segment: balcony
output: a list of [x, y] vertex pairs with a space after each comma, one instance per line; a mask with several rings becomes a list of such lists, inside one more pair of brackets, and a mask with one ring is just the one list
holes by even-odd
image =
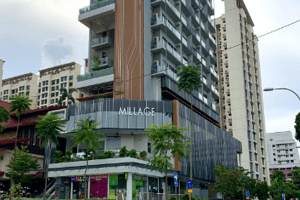
[[173, 3], [167, 0], [151, 0], [151, 4], [153, 7], [158, 6], [159, 6], [164, 9], [165, 7], [165, 2], [167, 5], [167, 11], [166, 11], [169, 16], [173, 19], [180, 20], [180, 13], [177, 9], [173, 4]]
[[77, 81], [76, 88], [79, 89], [87, 89], [90, 87], [94, 87], [98, 85], [104, 84], [109, 82], [113, 82], [114, 80], [114, 69], [115, 68], [111, 67], [102, 70], [86, 74], [77, 76]]
[[92, 42], [92, 48], [98, 50], [99, 50], [113, 46], [112, 45], [112, 41], [111, 37], [107, 36], [108, 37], [102, 37], [93, 39]]
[[210, 0], [206, 0], [207, 2], [208, 14], [211, 15], [209, 16], [214, 15], [214, 9], [213, 8]]
[[151, 72], [152, 76], [158, 76], [167, 75], [176, 81], [180, 80], [179, 79], [179, 77], [177, 77], [177, 73], [174, 69], [169, 67], [165, 64], [161, 65], [152, 65], [151, 68]]
[[152, 18], [151, 22], [151, 26], [153, 30], [155, 30], [160, 29], [164, 31], [165, 30], [165, 26], [167, 26], [167, 33], [168, 37], [169, 37], [176, 42], [180, 42], [181, 38], [181, 36], [180, 34], [176, 29], [169, 21], [164, 21], [166, 20], [162, 17], [159, 16], [157, 17]]
[[208, 19], [208, 28], [211, 33], [215, 33], [216, 31], [215, 26], [212, 22], [209, 16]]
[[210, 51], [210, 60], [211, 64], [216, 64], [216, 56], [212, 53], [214, 52]]
[[172, 61], [175, 65], [181, 65], [182, 63], [182, 58], [179, 54], [179, 53], [175, 51], [172, 47], [163, 40], [159, 40], [161, 41], [153, 41], [151, 45], [152, 53], [161, 53], [165, 54], [166, 49], [168, 52], [167, 57], [168, 55], [168, 59]]
[[[103, 0], [100, 2], [92, 3], [92, 4], [79, 10], [79, 21], [85, 25], [86, 26], [93, 29], [95, 33], [96, 32], [102, 32], [114, 26], [115, 20], [115, 0]], [[91, 24], [99, 24], [96, 26], [91, 26]]]
[[200, 19], [201, 17], [202, 21], [206, 22], [208, 20], [208, 16], [205, 14], [203, 10], [201, 10], [200, 15]]
[[215, 40], [211, 35], [210, 33], [209, 35], [209, 42], [211, 49], [216, 49], [216, 44]]
[[212, 77], [213, 80], [214, 78], [217, 83], [219, 80], [219, 76], [215, 70], [214, 70], [211, 66], [210, 71], [213, 76]]
[[211, 89], [213, 93], [213, 97], [214, 96], [217, 98], [219, 98], [219, 91], [212, 85], [211, 84]]

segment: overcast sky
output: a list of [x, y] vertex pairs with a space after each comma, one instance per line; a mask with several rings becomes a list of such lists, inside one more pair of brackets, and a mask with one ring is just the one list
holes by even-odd
[[[78, 22], [78, 17], [79, 9], [88, 5], [90, 0], [0, 0], [0, 59], [5, 60], [3, 78], [6, 78], [30, 72], [37, 73], [40, 69], [74, 61], [84, 66], [84, 59], [87, 58], [88, 34], [88, 28]], [[300, 22], [289, 27], [264, 37], [259, 40], [260, 60], [263, 87], [287, 87], [300, 94], [299, 82], [300, 68], [298, 65], [300, 61], [299, 51], [300, 41], [299, 33], [300, 31]], [[275, 0], [245, 0], [246, 5], [255, 24], [254, 30], [258, 36], [297, 20], [300, 19], [300, 0], [290, 0], [286, 2]], [[264, 93], [264, 103], [266, 124], [267, 132], [290, 131], [294, 132], [294, 120], [295, 116], [300, 110], [300, 101], [291, 93], [287, 91], [275, 91], [273, 92]], [[216, 17], [220, 16], [224, 11], [224, 6], [222, 0], [215, 0], [215, 5]]]

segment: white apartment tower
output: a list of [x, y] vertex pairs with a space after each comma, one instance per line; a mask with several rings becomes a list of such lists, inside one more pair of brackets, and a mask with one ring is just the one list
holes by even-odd
[[246, 169], [254, 172], [250, 177], [269, 182], [269, 174], [265, 142], [265, 128], [263, 107], [261, 81], [258, 45], [258, 40], [253, 30], [254, 24], [243, 0], [224, 0], [225, 8], [225, 13], [219, 18], [214, 20], [217, 28], [215, 36], [217, 41], [218, 71], [220, 78], [220, 101], [221, 119], [220, 123], [221, 127], [231, 133], [234, 137], [242, 142], [243, 149], [242, 160], [242, 166]]
[[[0, 97], [2, 94], [2, 85], [3, 71], [3, 66], [5, 61], [0, 59]], [[0, 99], [1, 101], [1, 97]]]
[[[40, 76], [38, 88], [38, 92], [37, 107], [41, 108], [58, 105], [58, 102], [62, 93], [59, 89], [63, 88], [67, 89], [68, 92], [70, 88], [75, 88], [77, 81], [77, 76], [80, 75], [81, 69], [82, 66], [74, 62], [69, 63], [45, 69], [39, 70]], [[77, 92], [72, 93], [72, 96], [75, 100], [80, 97], [81, 92], [77, 91]], [[62, 104], [63, 106], [67, 105], [66, 99]]]
[[28, 73], [26, 74], [25, 74], [9, 78], [2, 80], [2, 96], [0, 93], [0, 99], [4, 100], [2, 101], [10, 102], [9, 97], [16, 95], [22, 96], [23, 95], [33, 100], [31, 103], [30, 109], [36, 109], [37, 105], [37, 89], [38, 77], [36, 74], [32, 73]]

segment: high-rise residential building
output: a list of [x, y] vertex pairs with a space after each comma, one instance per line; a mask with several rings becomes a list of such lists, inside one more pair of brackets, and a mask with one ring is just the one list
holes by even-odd
[[[103, 145], [99, 152], [110, 151], [121, 157], [116, 157], [103, 160], [97, 159], [89, 162], [90, 166], [86, 173], [89, 177], [88, 190], [88, 198], [110, 198], [114, 199], [118, 196], [127, 195], [127, 200], [150, 199], [161, 187], [165, 193], [168, 187], [170, 194], [175, 194], [174, 180], [170, 181], [166, 185], [164, 174], [148, 168], [145, 160], [120, 156], [121, 148], [147, 153], [147, 159], [153, 156], [153, 142], [149, 138], [145, 130], [151, 123], [160, 126], [168, 122], [180, 127], [190, 128], [191, 123], [190, 94], [178, 89], [177, 67], [184, 65], [197, 65], [201, 67], [203, 85], [201, 89], [192, 93], [193, 102], [194, 122], [193, 128], [194, 132], [193, 165], [192, 171], [193, 177], [193, 196], [198, 197], [217, 197], [212, 188], [216, 178], [212, 167], [221, 163], [228, 167], [236, 167], [240, 164], [241, 142], [234, 138], [227, 132], [219, 127], [220, 119], [217, 103], [219, 99], [218, 84], [219, 79], [215, 70], [216, 58], [214, 52], [216, 45], [211, 34], [216, 31], [209, 17], [215, 13], [210, 0], [105, 0], [101, 1], [91, 0], [90, 5], [80, 10], [79, 21], [89, 28], [88, 71], [85, 75], [78, 75], [76, 88], [84, 92], [84, 96], [74, 105], [69, 105], [65, 112], [66, 127], [64, 132], [59, 137], [59, 147], [63, 153], [71, 151], [79, 156], [83, 155], [87, 148], [83, 143], [74, 148], [70, 135], [77, 126], [74, 122], [86, 119], [99, 123], [96, 129], [103, 134]], [[84, 162], [77, 162], [73, 161], [66, 163], [51, 163], [49, 167], [49, 177], [55, 178], [57, 184], [65, 188], [51, 187], [56, 192], [48, 192], [61, 198], [81, 198], [83, 194], [81, 177], [84, 176]], [[178, 191], [186, 190], [186, 179], [190, 174], [189, 152], [186, 159], [179, 160], [172, 156], [170, 161], [176, 171], [180, 171], [178, 178]], [[190, 141], [190, 131], [183, 131], [184, 141]], [[69, 188], [77, 188], [75, 193]], [[162, 199], [166, 199], [165, 194], [161, 194]]]
[[281, 132], [267, 133], [266, 136], [267, 149], [268, 159], [268, 163], [270, 171], [271, 176], [274, 170], [279, 170], [283, 171], [286, 177], [286, 179], [290, 179], [292, 178], [292, 174], [291, 173], [295, 167], [300, 167], [300, 163], [299, 154], [297, 147], [297, 144], [293, 136], [292, 132], [288, 131], [284, 131], [286, 132]]
[[3, 66], [5, 61], [0, 59], [0, 99], [1, 101], [2, 89], [2, 85], [3, 71]]
[[261, 78], [258, 45], [258, 40], [253, 30], [254, 24], [243, 0], [225, 0], [225, 13], [219, 18], [215, 19], [216, 29], [215, 36], [217, 40], [218, 73], [220, 76], [220, 109], [221, 125], [222, 129], [229, 131], [234, 137], [241, 141], [243, 145], [242, 166], [246, 169], [253, 171], [252, 177], [262, 180], [269, 181], [267, 157], [265, 147], [265, 129], [261, 82]]
[[[68, 92], [70, 88], [75, 88], [77, 81], [77, 76], [80, 75], [81, 69], [82, 66], [74, 62], [69, 63], [45, 69], [39, 70], [40, 76], [38, 87], [37, 106], [38, 108], [42, 108], [52, 106], [58, 105], [59, 100], [62, 93], [59, 88], [65, 88]], [[72, 93], [72, 96], [75, 100], [80, 97], [80, 91]], [[62, 105], [67, 105], [67, 99], [62, 102]]]
[[36, 109], [37, 105], [37, 100], [38, 88], [37, 90], [38, 77], [36, 74], [32, 73], [29, 73], [25, 74], [9, 78], [2, 80], [2, 96], [0, 95], [1, 99], [6, 102], [10, 102], [9, 98], [10, 96], [19, 95], [25, 95], [32, 100], [30, 108], [32, 109]]

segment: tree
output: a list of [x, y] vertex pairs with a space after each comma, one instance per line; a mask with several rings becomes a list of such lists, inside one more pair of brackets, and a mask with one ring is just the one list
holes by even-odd
[[171, 162], [171, 157], [177, 157], [180, 162], [182, 158], [186, 158], [185, 154], [188, 150], [187, 145], [191, 143], [187, 143], [181, 142], [186, 138], [179, 132], [188, 129], [184, 128], [177, 128], [177, 126], [167, 123], [159, 127], [153, 124], [152, 124], [149, 129], [146, 129], [147, 133], [149, 137], [149, 140], [153, 141], [152, 147], [154, 147], [153, 153], [153, 157], [148, 159], [151, 170], [156, 170], [165, 173], [166, 183], [166, 188], [167, 200], [168, 198], [168, 190], [167, 169], [173, 169], [173, 166]]
[[[99, 132], [95, 131], [96, 127], [100, 125], [100, 123], [94, 123], [96, 122], [91, 123], [91, 121], [87, 119], [86, 119], [82, 122], [76, 122], [76, 124], [81, 128], [73, 130], [74, 134], [72, 134], [72, 138], [71, 139], [73, 142], [73, 146], [75, 147], [79, 144], [84, 143], [87, 149], [85, 153], [85, 158], [87, 163], [84, 175], [86, 178], [86, 174], [88, 167], [88, 162], [90, 153], [88, 153], [92, 150], [97, 150], [101, 148], [102, 144], [102, 140], [103, 134]], [[86, 200], [87, 190], [86, 192], [87, 185], [87, 181], [85, 177], [85, 198]]]
[[[9, 113], [4, 107], [0, 106], [0, 123], [7, 122], [8, 122], [8, 121], [10, 117], [9, 118]], [[4, 129], [5, 130], [6, 127], [5, 126], [0, 124], [0, 131], [1, 133]]]
[[295, 169], [291, 172], [292, 174], [292, 180], [293, 184], [295, 184], [298, 188], [299, 190], [300, 188], [300, 168], [296, 168], [298, 167], [294, 168]]
[[[22, 96], [17, 95], [9, 97], [10, 103], [10, 112], [11, 114], [16, 112], [16, 115], [18, 119], [17, 126], [15, 142], [14, 157], [14, 159], [16, 159], [17, 149], [17, 143], [19, 127], [20, 120], [20, 116], [22, 112], [25, 113], [28, 111], [30, 111], [30, 108], [32, 100], [27, 98], [25, 98], [25, 94]], [[14, 186], [13, 185], [13, 178], [11, 175], [10, 183], [10, 187]], [[13, 163], [12, 174], [14, 174], [14, 171], [16, 160]], [[10, 200], [12, 198], [10, 194]]]
[[268, 182], [262, 181], [257, 181], [255, 188], [255, 196], [260, 200], [265, 200], [269, 199], [270, 195], [269, 194], [270, 188], [267, 183]]
[[[201, 72], [200, 74], [201, 68], [197, 66], [188, 65], [190, 66], [182, 66], [177, 70], [181, 70], [177, 75], [179, 78], [178, 83], [178, 87], [180, 91], [182, 90], [189, 93], [190, 94], [191, 108], [191, 139], [190, 158], [190, 178], [192, 181], [192, 176], [193, 154], [193, 111], [192, 96], [192, 92], [195, 90], [199, 90], [201, 87]], [[191, 200], [191, 196], [190, 194], [190, 198]]]
[[37, 131], [36, 133], [37, 137], [41, 138], [45, 138], [40, 148], [44, 148], [47, 144], [48, 153], [49, 154], [44, 156], [46, 156], [46, 160], [45, 164], [46, 168], [45, 177], [45, 187], [44, 196], [45, 200], [46, 200], [46, 192], [48, 175], [48, 171], [50, 160], [51, 152], [54, 145], [59, 145], [58, 137], [63, 130], [64, 126], [64, 122], [62, 122], [61, 118], [56, 115], [52, 113], [47, 113], [47, 115], [45, 116], [39, 116], [40, 120], [37, 121], [38, 124], [36, 126]]
[[282, 171], [278, 170], [275, 170], [272, 175], [271, 178], [272, 179], [276, 179], [277, 177], [279, 181], [285, 182], [285, 176]]
[[234, 168], [234, 167], [230, 169], [221, 164], [219, 165], [215, 165], [214, 167], [214, 171], [216, 175], [216, 177], [215, 190], [223, 195], [223, 198], [232, 197], [238, 198], [240, 199], [244, 199], [246, 189], [250, 191], [250, 197], [253, 198], [255, 197], [255, 191], [254, 193], [256, 182], [255, 180], [250, 178], [249, 175], [252, 172], [249, 172], [242, 167]]
[[59, 100], [58, 103], [59, 106], [62, 106], [62, 102], [67, 99], [67, 105], [70, 99], [73, 103], [74, 104], [75, 104], [75, 100], [72, 95], [73, 92], [77, 92], [77, 89], [73, 88], [71, 88], [67, 91], [68, 90], [64, 88], [60, 88], [60, 90], [62, 93], [62, 95]]
[[295, 121], [295, 130], [296, 134], [295, 137], [299, 142], [300, 140], [300, 114], [299, 112], [296, 116]]
[[291, 194], [292, 190], [289, 184], [283, 181], [278, 177], [274, 178], [272, 178], [271, 182], [270, 193], [274, 200], [281, 200], [283, 194], [287, 195], [287, 196]]
[[[17, 148], [17, 153], [16, 160], [12, 157], [8, 165], [6, 166], [9, 168], [8, 173], [5, 174], [5, 176], [10, 178], [12, 175], [14, 182], [15, 182], [23, 184], [31, 184], [31, 182], [34, 178], [34, 176], [30, 175], [25, 175], [25, 173], [29, 173], [28, 172], [37, 170], [40, 166], [38, 163], [38, 158], [33, 158], [33, 157], [29, 152], [29, 150], [27, 150], [27, 146], [22, 146], [21, 150]], [[13, 166], [15, 166], [14, 171], [14, 173], [12, 173]], [[16, 163], [13, 162], [15, 161]]]

